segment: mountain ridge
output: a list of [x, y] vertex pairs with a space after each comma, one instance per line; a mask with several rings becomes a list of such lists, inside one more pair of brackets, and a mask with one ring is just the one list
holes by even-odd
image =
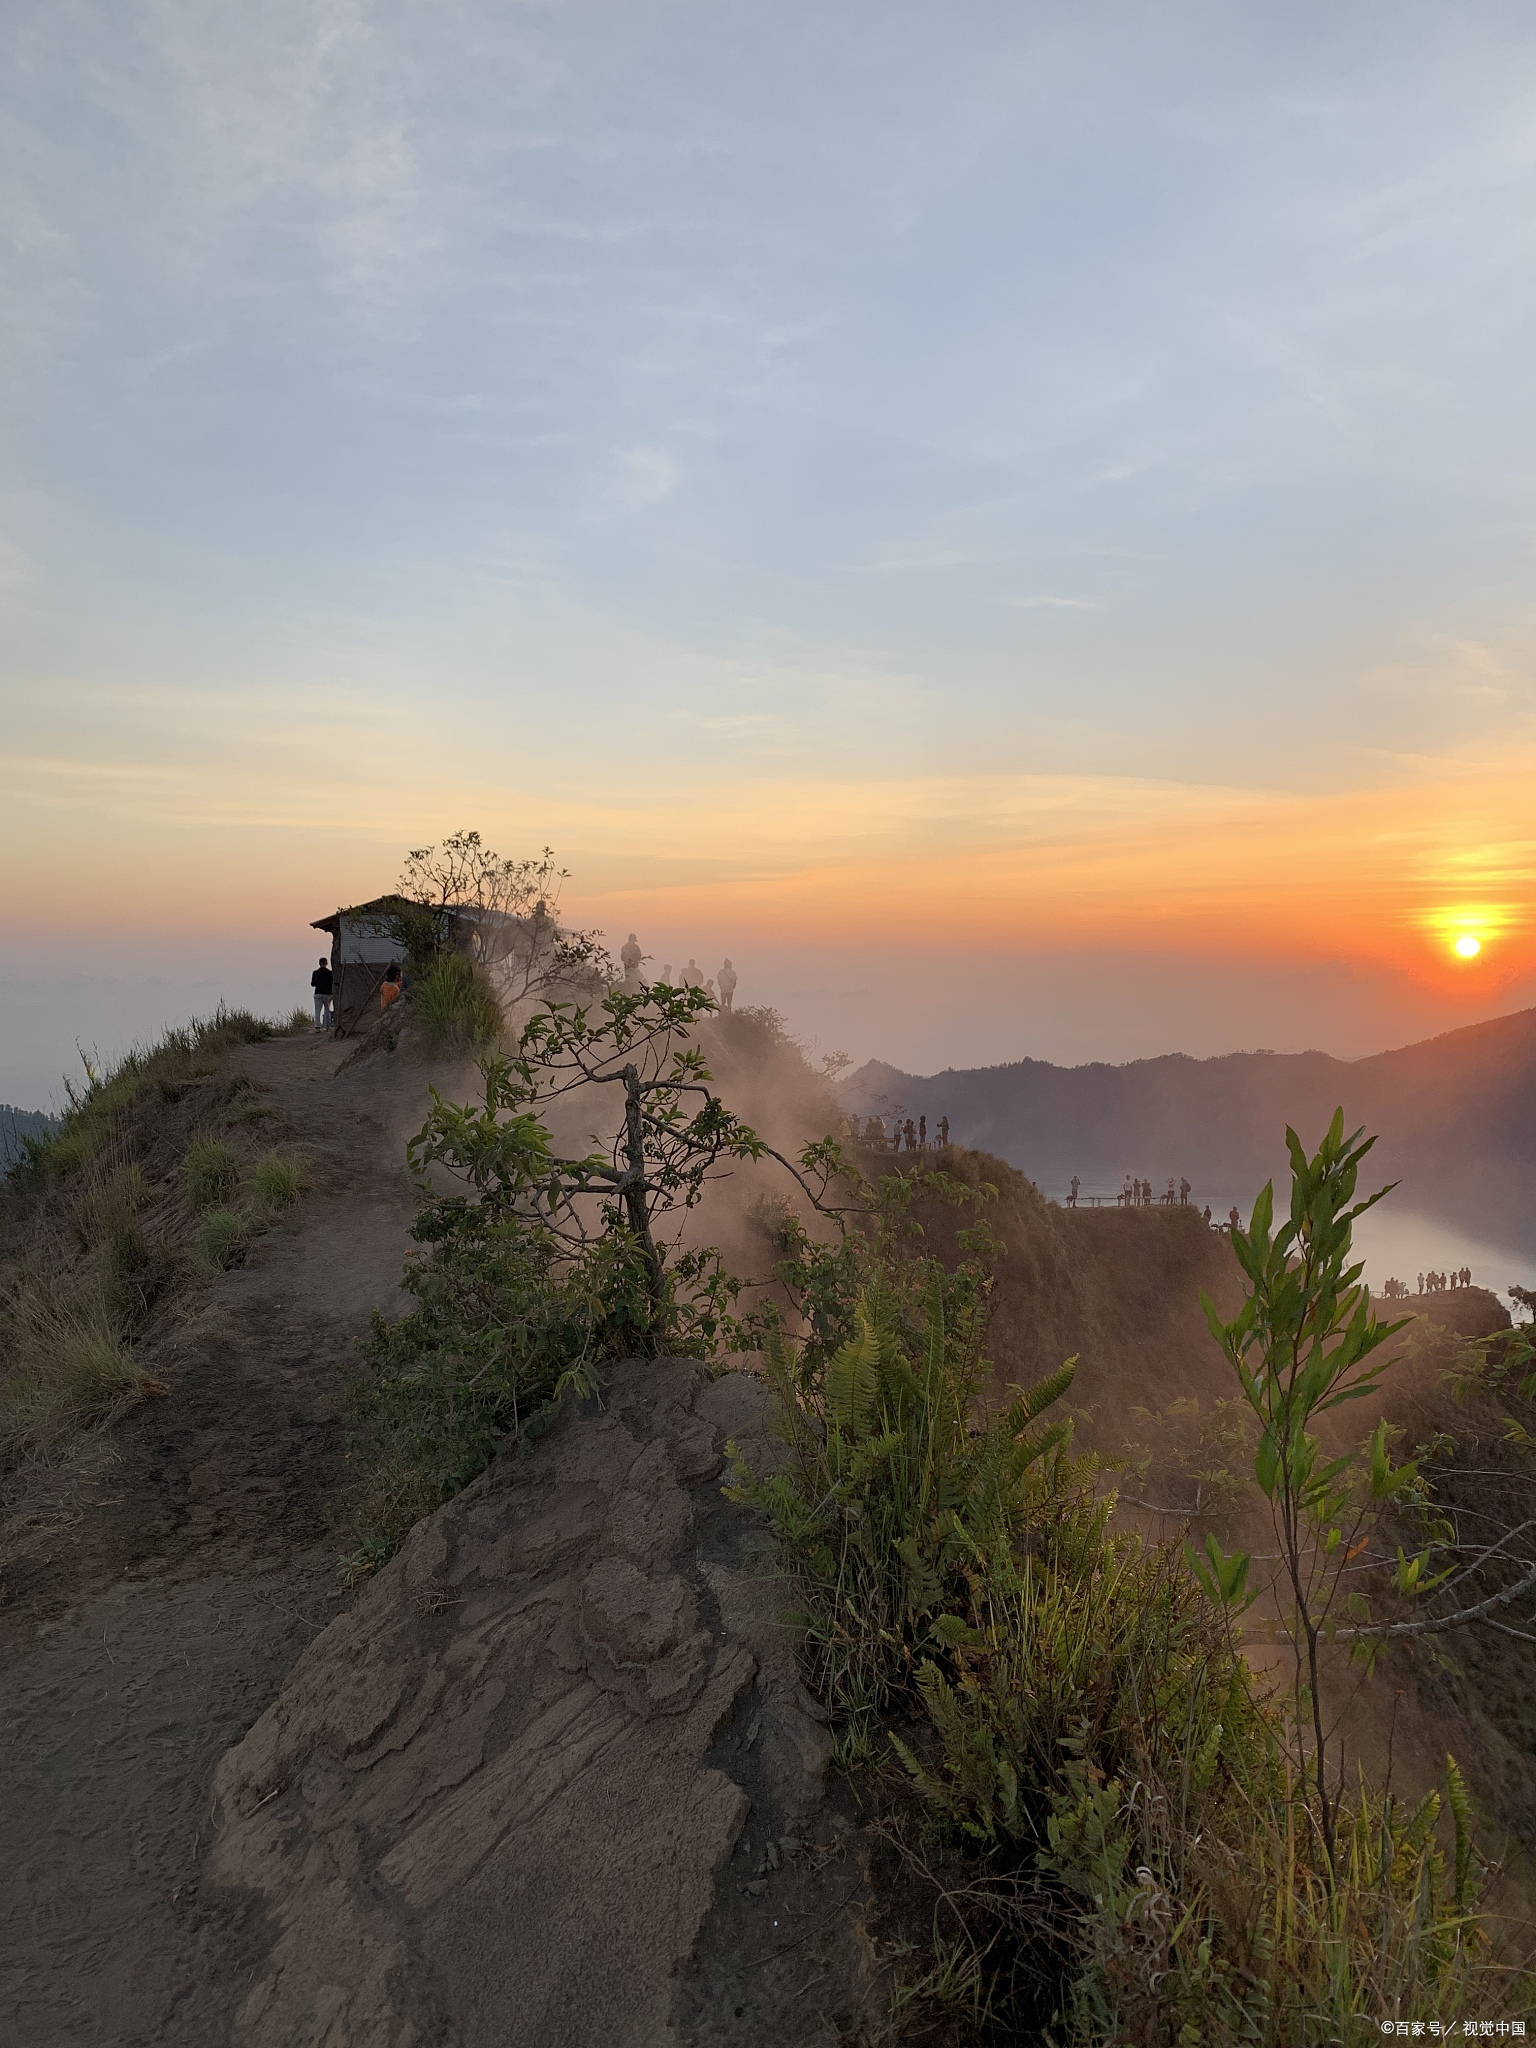
[[1169, 1176], [1191, 1179], [1199, 1199], [1245, 1202], [1265, 1180], [1286, 1173], [1285, 1125], [1314, 1145], [1337, 1106], [1380, 1137], [1371, 1165], [1380, 1178], [1402, 1183], [1402, 1206], [1459, 1223], [1516, 1252], [1536, 1253], [1536, 1008], [1353, 1060], [1322, 1053], [1236, 1052], [1204, 1058], [1171, 1052], [1117, 1065], [1098, 1060], [1067, 1068], [1029, 1057], [995, 1066], [916, 1075], [873, 1059], [843, 1080], [838, 1098], [850, 1115], [926, 1116], [931, 1130], [947, 1115], [955, 1141], [1002, 1156], [1052, 1192], [1064, 1190], [1076, 1173], [1087, 1187], [1114, 1193], [1126, 1176], [1149, 1177], [1160, 1194]]

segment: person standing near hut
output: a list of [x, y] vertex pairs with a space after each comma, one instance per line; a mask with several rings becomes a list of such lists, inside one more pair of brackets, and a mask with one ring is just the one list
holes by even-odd
[[331, 1025], [333, 1012], [334, 976], [328, 959], [322, 955], [311, 977], [314, 1005], [315, 1031], [320, 1031]]
[[386, 970], [380, 990], [381, 1015], [402, 995], [401, 976], [401, 969], [398, 962], [391, 962]]

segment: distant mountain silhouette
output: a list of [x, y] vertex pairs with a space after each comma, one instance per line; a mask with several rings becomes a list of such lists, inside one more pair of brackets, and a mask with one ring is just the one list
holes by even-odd
[[0, 1174], [24, 1153], [23, 1137], [42, 1137], [55, 1128], [58, 1120], [41, 1112], [22, 1110], [7, 1104], [0, 1104]]
[[846, 1079], [838, 1093], [849, 1113], [927, 1116], [931, 1132], [947, 1114], [955, 1141], [995, 1153], [1025, 1171], [1043, 1190], [1060, 1193], [1076, 1173], [1087, 1188], [1118, 1189], [1127, 1174], [1147, 1177], [1160, 1195], [1170, 1174], [1189, 1177], [1200, 1200], [1249, 1201], [1266, 1179], [1287, 1177], [1284, 1128], [1289, 1122], [1312, 1147], [1341, 1103], [1350, 1129], [1362, 1124], [1380, 1136], [1369, 1166], [1375, 1181], [1399, 1180], [1401, 1206], [1458, 1224], [1489, 1241], [1528, 1255], [1536, 1251], [1536, 1008], [1353, 1062], [1322, 1054], [1239, 1053], [1202, 1060], [1178, 1053], [1117, 1066], [1099, 1063], [1067, 1068], [1036, 1060], [918, 1077], [873, 1059]]

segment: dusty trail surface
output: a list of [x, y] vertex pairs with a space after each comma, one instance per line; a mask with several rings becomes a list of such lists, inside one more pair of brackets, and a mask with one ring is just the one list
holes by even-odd
[[274, 1111], [264, 1132], [302, 1146], [316, 1166], [316, 1190], [195, 1304], [154, 1333], [140, 1353], [172, 1391], [88, 1442], [6, 1528], [0, 1558], [0, 1926], [0, 2038], [9, 2044], [206, 2042], [221, 2038], [215, 2016], [239, 1961], [240, 1928], [199, 1903], [214, 1766], [273, 1699], [294, 1659], [344, 1604], [336, 1582], [337, 1536], [327, 1523], [345, 1483], [336, 1365], [366, 1327], [369, 1310], [395, 1302], [413, 1204], [403, 1165], [402, 1135], [420, 1121], [427, 1086], [423, 1068], [381, 1058], [337, 1075], [339, 1048], [322, 1038], [256, 1044], [239, 1056]]

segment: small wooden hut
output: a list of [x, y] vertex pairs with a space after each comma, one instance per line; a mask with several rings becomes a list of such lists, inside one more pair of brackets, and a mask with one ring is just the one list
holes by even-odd
[[397, 895], [387, 895], [359, 905], [339, 909], [325, 918], [312, 921], [312, 928], [330, 934], [333, 981], [333, 1012], [337, 1033], [347, 1035], [367, 1026], [380, 1012], [380, 987], [390, 964], [404, 965], [412, 925], [427, 919], [438, 947], [468, 952], [472, 936], [470, 922], [457, 912], [416, 902]]

